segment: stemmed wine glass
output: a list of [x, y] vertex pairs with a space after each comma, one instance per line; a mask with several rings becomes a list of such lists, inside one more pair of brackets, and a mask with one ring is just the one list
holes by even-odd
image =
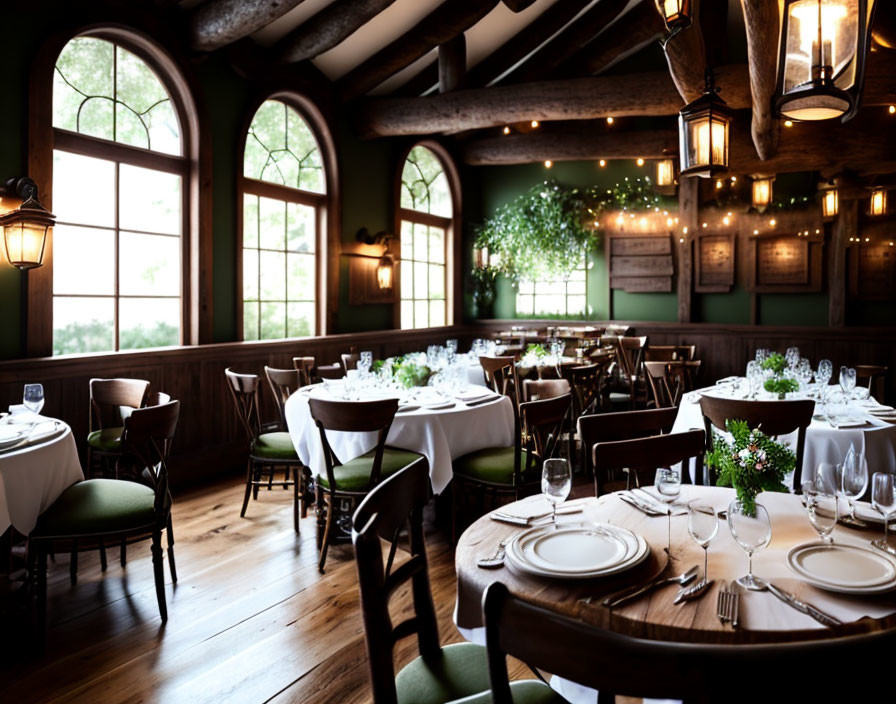
[[896, 510], [896, 475], [889, 473], [875, 472], [872, 478], [872, 507], [884, 517], [884, 538], [872, 541], [871, 545], [891, 555], [896, 555], [896, 550], [889, 546], [888, 539], [888, 524], [891, 517]]
[[39, 415], [44, 405], [44, 390], [42, 384], [37, 383], [35, 384], [28, 384], [24, 385], [23, 403], [26, 408], [35, 414]]
[[811, 481], [803, 482], [801, 487], [805, 502], [805, 506], [809, 520], [823, 542], [829, 545], [834, 544], [831, 534], [839, 516], [836, 480], [832, 478], [837, 475], [840, 466], [828, 463], [819, 463], [815, 478]]
[[752, 573], [752, 558], [755, 551], [765, 547], [769, 544], [771, 537], [771, 528], [769, 516], [765, 507], [759, 504], [755, 504], [755, 515], [750, 515], [741, 502], [734, 500], [728, 507], [727, 520], [730, 531], [735, 540], [748, 555], [748, 574], [736, 580], [738, 584], [750, 590], [758, 591], [764, 589], [764, 583], [758, 581]]
[[815, 380], [820, 400], [824, 400], [829, 382], [832, 376], [833, 370], [833, 366], [831, 361], [827, 359], [823, 359], [818, 362], [818, 367], [815, 373]]
[[556, 505], [566, 500], [571, 490], [572, 479], [569, 465], [566, 459], [560, 458], [553, 458], [544, 460], [541, 484], [541, 490], [545, 497], [552, 504], [552, 522], [556, 527]]
[[746, 376], [750, 391], [749, 398], [756, 398], [763, 382], [764, 376], [759, 362], [755, 360], [750, 360], [747, 365]]
[[668, 468], [659, 468], [656, 473], [655, 482], [655, 487], [661, 500], [667, 504], [668, 529], [667, 548], [667, 553], [671, 555], [671, 523], [672, 509], [671, 504], [680, 496], [681, 488], [681, 472]]
[[801, 358], [800, 352], [798, 347], [791, 347], [786, 350], [785, 357], [789, 368], [792, 370], [797, 366]]
[[855, 500], [861, 498], [867, 489], [869, 481], [868, 467], [863, 453], [857, 453], [852, 443], [844, 459], [842, 467], [841, 486], [841, 491], [848, 504], [849, 514], [843, 519], [844, 523], [858, 527], [867, 527], [866, 522], [857, 518], [855, 514]]
[[688, 503], [688, 531], [693, 540], [704, 550], [704, 566], [703, 581], [708, 583], [708, 548], [710, 543], [717, 535], [719, 522], [715, 509], [711, 506], [695, 501]]
[[846, 399], [849, 399], [852, 392], [856, 385], [856, 370], [845, 366], [841, 366], [839, 381], [840, 385]]

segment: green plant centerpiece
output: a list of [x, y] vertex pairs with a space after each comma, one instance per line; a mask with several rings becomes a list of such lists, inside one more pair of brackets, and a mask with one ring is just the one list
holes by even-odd
[[769, 370], [773, 372], [773, 376], [764, 382], [764, 389], [768, 392], [775, 394], [779, 400], [785, 399], [787, 393], [799, 390], [799, 384], [795, 379], [783, 376], [783, 373], [786, 366], [786, 358], [778, 352], [770, 354], [762, 363], [760, 367], [764, 370]]
[[386, 370], [395, 382], [407, 388], [426, 386], [434, 373], [427, 365], [415, 362], [413, 355], [390, 357], [385, 360], [379, 359], [374, 361], [371, 366], [371, 372], [380, 373]]
[[792, 450], [763, 433], [759, 428], [751, 429], [745, 420], [728, 419], [726, 429], [731, 436], [730, 441], [719, 433], [713, 432], [713, 448], [706, 456], [707, 465], [717, 473], [717, 485], [734, 487], [738, 500], [748, 515], [755, 515], [757, 495], [763, 491], [786, 492], [787, 488], [783, 482], [784, 477], [795, 468], [796, 457]]

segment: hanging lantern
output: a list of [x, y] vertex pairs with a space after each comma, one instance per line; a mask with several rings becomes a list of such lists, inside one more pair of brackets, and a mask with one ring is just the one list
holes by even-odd
[[835, 184], [832, 183], [822, 186], [822, 210], [824, 218], [832, 218], [838, 215], [839, 211], [839, 193]]
[[773, 186], [774, 176], [767, 176], [755, 175], [752, 185], [752, 206], [761, 211], [765, 209], [771, 203], [773, 191]]
[[870, 29], [876, 0], [784, 0], [778, 66], [776, 108], [781, 116], [789, 119], [809, 121], [841, 118], [845, 121], [853, 116], [857, 110], [871, 34]]
[[376, 270], [377, 283], [380, 290], [392, 290], [393, 284], [394, 260], [387, 251], [379, 261]]
[[656, 185], [662, 187], [666, 187], [674, 185], [674, 180], [675, 176], [674, 171], [674, 163], [673, 159], [670, 158], [666, 159], [662, 159], [656, 162]]
[[656, 0], [656, 4], [659, 12], [665, 23], [667, 28], [671, 32], [677, 32], [690, 26], [692, 19], [692, 15], [691, 0]]
[[887, 211], [887, 190], [884, 188], [873, 188], [871, 195], [869, 209], [869, 215], [885, 215]]
[[684, 107], [679, 113], [679, 128], [681, 175], [697, 175], [703, 177], [713, 177], [728, 170], [728, 159], [729, 129], [733, 114], [725, 102], [718, 95], [718, 90], [715, 86], [712, 71], [707, 69], [705, 90], [702, 96]]
[[0, 228], [2, 228], [6, 256], [11, 265], [23, 271], [41, 266], [45, 249], [47, 232], [55, 223], [55, 216], [44, 208], [38, 200], [36, 183], [28, 177], [17, 179], [10, 179], [0, 190], [0, 195], [16, 194], [23, 199], [22, 205], [0, 216]]

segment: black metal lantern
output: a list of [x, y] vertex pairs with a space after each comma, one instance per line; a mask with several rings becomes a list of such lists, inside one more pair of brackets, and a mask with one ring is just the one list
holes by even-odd
[[733, 114], [723, 99], [719, 97], [711, 69], [707, 70], [705, 91], [702, 96], [685, 106], [679, 113], [680, 170], [681, 176], [694, 175], [705, 177], [711, 177], [727, 172], [729, 160], [729, 133]]
[[846, 122], [857, 110], [871, 35], [870, 29], [876, 4], [874, 0], [784, 0], [780, 40], [775, 108], [781, 116], [793, 120], [812, 121], [841, 118]]
[[0, 227], [3, 231], [4, 245], [8, 261], [13, 266], [23, 271], [42, 266], [45, 248], [47, 232], [55, 223], [55, 216], [43, 207], [38, 200], [36, 184], [31, 178], [11, 178], [0, 190], [0, 195], [16, 195], [24, 200], [19, 207], [0, 215]]
[[677, 32], [690, 26], [692, 19], [692, 5], [691, 0], [656, 0], [657, 8], [665, 23], [667, 28], [670, 32]]

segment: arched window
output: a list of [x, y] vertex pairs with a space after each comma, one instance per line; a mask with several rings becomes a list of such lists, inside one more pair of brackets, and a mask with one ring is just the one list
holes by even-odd
[[52, 289], [53, 299], [53, 354], [61, 354], [144, 348], [182, 344], [184, 323], [184, 235], [188, 228], [188, 182], [191, 161], [185, 154], [183, 122], [165, 81], [143, 51], [110, 38], [92, 35], [76, 37], [67, 43], [55, 62], [53, 90], [53, 209], [58, 218], [53, 235]]
[[242, 201], [242, 333], [244, 341], [315, 335], [320, 329], [318, 294], [321, 275], [319, 264], [320, 243], [326, 206], [326, 178], [320, 146], [308, 123], [295, 107], [280, 99], [270, 99], [263, 102], [253, 117], [246, 137], [241, 184]]
[[455, 206], [443, 156], [426, 146], [417, 144], [408, 154], [402, 168], [399, 210], [401, 245], [401, 262], [400, 295], [401, 299], [400, 322], [402, 329], [441, 326], [452, 323], [448, 302], [449, 282], [448, 265]]

